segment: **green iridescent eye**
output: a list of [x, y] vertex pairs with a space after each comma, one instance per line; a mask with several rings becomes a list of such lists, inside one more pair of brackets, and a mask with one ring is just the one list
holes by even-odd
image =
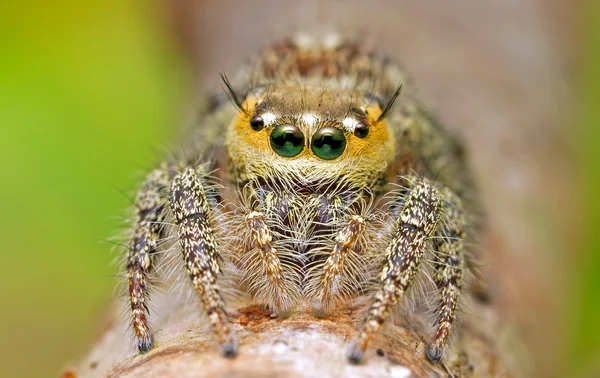
[[274, 151], [280, 155], [286, 157], [292, 157], [297, 155], [304, 149], [304, 136], [301, 130], [296, 126], [288, 124], [283, 124], [275, 127], [270, 136], [270, 144]]
[[334, 159], [340, 156], [343, 152], [346, 146], [346, 139], [343, 132], [341, 130], [334, 127], [325, 127], [319, 130], [312, 136], [312, 151], [320, 158], [326, 160]]

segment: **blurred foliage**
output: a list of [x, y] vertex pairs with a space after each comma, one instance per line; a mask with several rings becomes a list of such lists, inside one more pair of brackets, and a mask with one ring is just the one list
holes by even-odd
[[[565, 309], [564, 318], [566, 325], [568, 351], [567, 356], [572, 376], [600, 377], [600, 245], [599, 241], [600, 233], [600, 101], [600, 1], [588, 1], [585, 24], [582, 28], [585, 44], [581, 53], [582, 65], [578, 73], [577, 81], [580, 91], [576, 108], [580, 125], [578, 129], [578, 143], [575, 147], [578, 157], [578, 166], [573, 168], [580, 174], [582, 191], [565, 200], [581, 201], [583, 212], [580, 218], [581, 224], [577, 235], [580, 239], [571, 244], [576, 248], [563, 252], [571, 259], [576, 261], [570, 269], [571, 274], [566, 281], [567, 291], [571, 296]], [[562, 343], [560, 339], [549, 342]]]
[[2, 250], [0, 333], [1, 375], [7, 377], [32, 377], [55, 376], [66, 362], [83, 353], [97, 329], [104, 309], [114, 290], [116, 269], [109, 245], [100, 241], [113, 236], [123, 222], [115, 217], [130, 204], [123, 192], [132, 192], [146, 170], [156, 163], [155, 148], [169, 142], [170, 126], [179, 123], [187, 75], [168, 36], [166, 21], [157, 2], [112, 0], [87, 2], [62, 0], [51, 2], [3, 2], [0, 8], [0, 158], [2, 183], [0, 187]]
[[[129, 199], [121, 191], [131, 193], [145, 171], [158, 162], [155, 148], [168, 143], [174, 126], [179, 122], [189, 76], [170, 38], [159, 2], [111, 0], [91, 2], [60, 0], [52, 2], [33, 1], [5, 2], [0, 6], [0, 172], [0, 197], [2, 252], [0, 331], [0, 358], [3, 376], [20, 377], [54, 376], [65, 363], [81, 354], [92, 339], [103, 311], [113, 292], [116, 271], [109, 245], [100, 241], [113, 235], [123, 221], [113, 217], [129, 205]], [[600, 374], [600, 332], [597, 325], [600, 314], [600, 243], [595, 239], [600, 223], [600, 147], [600, 106], [600, 3], [592, 1], [593, 12], [588, 12], [585, 64], [579, 74], [584, 96], [581, 102], [580, 142], [576, 147], [580, 164], [576, 168], [582, 176], [584, 211], [580, 243], [581, 251], [564, 251], [577, 257], [569, 279], [570, 306], [565, 307], [566, 354], [573, 371], [586, 375]], [[562, 343], [558, 336], [548, 342]]]

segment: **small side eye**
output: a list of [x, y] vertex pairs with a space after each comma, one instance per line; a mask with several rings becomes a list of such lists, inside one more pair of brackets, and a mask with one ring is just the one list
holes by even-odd
[[334, 127], [329, 126], [318, 130], [313, 136], [312, 139], [311, 147], [314, 153], [320, 158], [326, 160], [331, 160], [340, 156], [346, 148], [346, 139], [342, 131]]
[[263, 129], [264, 127], [264, 122], [263, 118], [257, 115], [253, 115], [250, 120], [250, 124], [251, 128], [255, 131], [259, 131]]
[[363, 123], [359, 123], [356, 127], [355, 125], [354, 134], [355, 136], [362, 139], [363, 138], [365, 138], [369, 133], [369, 127], [368, 125]]
[[270, 144], [274, 151], [280, 155], [286, 157], [292, 157], [297, 155], [304, 149], [304, 135], [298, 127], [290, 124], [283, 124], [275, 127], [270, 136]]

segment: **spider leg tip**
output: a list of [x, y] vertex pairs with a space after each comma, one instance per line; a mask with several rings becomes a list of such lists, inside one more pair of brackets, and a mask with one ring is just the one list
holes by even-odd
[[426, 354], [429, 361], [435, 364], [439, 363], [443, 356], [443, 349], [433, 345], [428, 345], [426, 349]]
[[231, 340], [226, 341], [223, 345], [221, 350], [223, 357], [228, 358], [234, 358], [237, 356], [238, 352], [238, 344], [236, 339], [234, 338], [229, 339]]
[[154, 346], [154, 338], [153, 334], [148, 336], [142, 337], [138, 339], [137, 343], [137, 347], [140, 353], [140, 354], [144, 354], [151, 350]]
[[322, 318], [326, 317], [329, 315], [329, 311], [323, 305], [319, 303], [320, 304], [315, 304], [313, 307], [313, 313], [315, 317]]
[[275, 316], [279, 319], [286, 319], [290, 317], [291, 313], [292, 313], [290, 309], [284, 308], [285, 309], [280, 309], [274, 312]]
[[347, 356], [348, 361], [353, 364], [356, 365], [362, 364], [364, 361], [364, 352], [355, 344], [350, 347], [349, 352]]

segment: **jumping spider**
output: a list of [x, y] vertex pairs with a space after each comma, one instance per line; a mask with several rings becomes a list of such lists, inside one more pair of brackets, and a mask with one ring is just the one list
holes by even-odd
[[191, 281], [205, 309], [224, 356], [234, 357], [239, 349], [228, 320], [219, 277], [229, 275], [235, 287], [282, 318], [291, 314], [300, 303], [311, 307], [319, 316], [325, 316], [334, 308], [366, 295], [372, 300], [368, 313], [347, 357], [353, 364], [361, 362], [369, 342], [418, 276], [424, 272], [424, 261], [431, 261], [437, 299], [435, 329], [425, 352], [430, 361], [439, 362], [448, 344], [464, 282], [464, 272], [472, 266], [466, 247], [477, 232], [474, 189], [460, 143], [437, 123], [412, 94], [410, 88], [401, 89], [407, 80], [396, 65], [371, 53], [358, 41], [328, 39], [326, 44], [308, 44], [289, 40], [270, 46], [231, 82], [223, 75], [226, 96], [214, 95], [198, 124], [194, 127], [185, 152], [151, 172], [137, 195], [135, 217], [126, 263], [132, 321], [139, 351], [143, 353], [153, 348], [154, 336], [148, 325], [148, 283], [166, 239], [176, 239]]

